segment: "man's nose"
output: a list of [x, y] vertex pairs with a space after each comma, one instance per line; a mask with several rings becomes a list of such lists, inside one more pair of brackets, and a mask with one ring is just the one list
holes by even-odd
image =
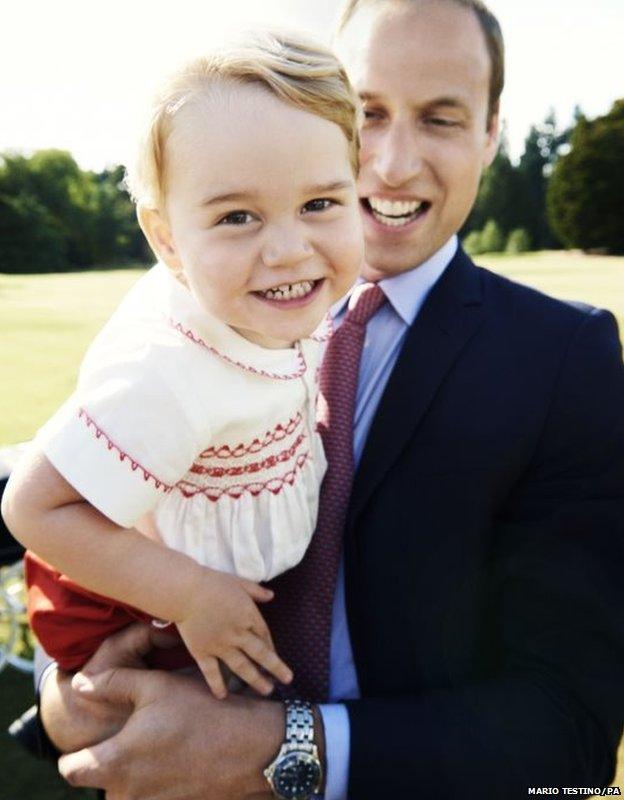
[[379, 178], [388, 186], [398, 188], [408, 183], [419, 175], [423, 168], [423, 156], [417, 132], [404, 123], [396, 122], [390, 125], [378, 141], [373, 166]]
[[313, 251], [312, 246], [305, 232], [303, 222], [295, 221], [272, 226], [268, 229], [262, 249], [262, 259], [266, 266], [272, 268], [293, 266], [310, 257]]

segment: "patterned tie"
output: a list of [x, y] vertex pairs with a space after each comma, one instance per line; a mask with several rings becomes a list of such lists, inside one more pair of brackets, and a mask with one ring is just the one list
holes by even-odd
[[316, 532], [301, 563], [268, 584], [275, 592], [274, 600], [262, 608], [279, 654], [294, 671], [295, 678], [292, 686], [279, 689], [283, 696], [296, 696], [320, 703], [328, 698], [331, 625], [333, 600], [341, 552], [343, 532], [354, 474], [353, 425], [360, 361], [368, 321], [386, 300], [385, 296], [377, 284], [368, 283], [357, 286], [351, 296], [344, 320], [328, 343], [320, 374], [320, 391], [318, 405], [318, 425], [328, 462], [328, 469], [321, 489]]

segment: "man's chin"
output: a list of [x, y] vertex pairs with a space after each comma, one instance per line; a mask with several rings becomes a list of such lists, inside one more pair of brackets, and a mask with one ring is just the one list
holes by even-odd
[[424, 262], [428, 256], [422, 258], [417, 250], [410, 250], [404, 253], [389, 254], [388, 252], [384, 253], [379, 253], [378, 258], [374, 252], [367, 259], [363, 268], [362, 275], [365, 280], [374, 282], [401, 274], [410, 270]]
[[445, 243], [450, 238], [451, 232], [445, 237], [441, 235], [435, 236], [415, 237], [411, 240], [399, 243], [377, 242], [370, 237], [366, 237], [366, 263], [362, 274], [368, 280], [379, 280], [401, 274], [421, 265], [434, 255]]

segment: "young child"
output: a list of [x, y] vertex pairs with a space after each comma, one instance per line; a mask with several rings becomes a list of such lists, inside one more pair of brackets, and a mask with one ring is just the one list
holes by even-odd
[[13, 533], [30, 551], [27, 561], [31, 622], [46, 651], [66, 670], [78, 669], [109, 634], [137, 618], [173, 623], [216, 697], [227, 694], [219, 662], [260, 693], [269, 694], [273, 687], [266, 673], [285, 683], [293, 677], [273, 649], [270, 634], [255, 603], [271, 600], [272, 593], [259, 585], [301, 560], [315, 528], [319, 490], [326, 466], [314, 414], [321, 325], [331, 305], [353, 285], [361, 265], [363, 247], [355, 183], [358, 141], [355, 97], [340, 64], [330, 52], [293, 37], [268, 36], [194, 62], [175, 75], [156, 102], [139, 159], [128, 175], [141, 226], [160, 261], [131, 290], [85, 354], [76, 391], [39, 433], [29, 453], [12, 475], [2, 510]]

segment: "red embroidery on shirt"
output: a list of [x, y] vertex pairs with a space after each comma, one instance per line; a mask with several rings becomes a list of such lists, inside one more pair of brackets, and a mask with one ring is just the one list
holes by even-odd
[[327, 314], [323, 321], [316, 330], [309, 338], [316, 342], [325, 342], [330, 339], [334, 331], [332, 314]]
[[[173, 486], [159, 479], [119, 447], [89, 415], [84, 409], [80, 408], [77, 415], [85, 422], [87, 428], [94, 431], [96, 439], [104, 439], [108, 450], [116, 452], [121, 462], [128, 462], [133, 472], [140, 471], [145, 481], [152, 481], [156, 488], [168, 494], [176, 487], [187, 500], [201, 493], [213, 502], [225, 495], [237, 500], [247, 492], [256, 497], [263, 491], [268, 490], [277, 496], [285, 485], [293, 485], [296, 476], [310, 456], [307, 451], [297, 456], [293, 469], [282, 476], [275, 477], [266, 481], [235, 485], [222, 488], [212, 486], [206, 487], [197, 486], [189, 481], [182, 480]], [[190, 471], [217, 477], [250, 473], [290, 460], [305, 437], [302, 433], [291, 447], [274, 456], [246, 467], [227, 469], [205, 468], [194, 464]]]
[[298, 343], [296, 343], [297, 357], [299, 365], [296, 371], [289, 374], [281, 374], [265, 371], [235, 360], [226, 355], [207, 343], [200, 337], [193, 333], [191, 329], [184, 328], [181, 324], [170, 318], [169, 322], [176, 330], [192, 341], [228, 363], [251, 373], [278, 380], [287, 380], [301, 377], [306, 372], [307, 366], [303, 353]]
[[299, 412], [285, 424], [280, 423], [271, 431], [267, 431], [262, 440], [256, 438], [249, 444], [240, 443], [233, 448], [228, 445], [221, 445], [213, 447], [209, 447], [200, 454], [199, 458], [204, 459], [215, 458], [222, 459], [239, 458], [248, 454], [254, 454], [259, 452], [275, 442], [283, 440], [288, 435], [292, 434], [301, 423], [303, 418], [301, 412]]
[[238, 499], [246, 493], [257, 496], [263, 491], [268, 490], [277, 496], [285, 485], [294, 485], [296, 474], [303, 466], [310, 456], [309, 452], [304, 452], [297, 457], [294, 468], [282, 476], [276, 477], [267, 481], [245, 484], [240, 484], [222, 488], [218, 487], [202, 487], [187, 481], [180, 481], [176, 486], [186, 498], [190, 498], [198, 494], [202, 494], [215, 503], [225, 494], [233, 499]]
[[87, 427], [94, 430], [96, 439], [104, 438], [109, 451], [114, 450], [118, 455], [120, 462], [128, 461], [133, 472], [139, 470], [142, 474], [145, 481], [152, 481], [157, 489], [161, 490], [168, 494], [174, 487], [159, 479], [137, 461], [119, 447], [94, 421], [83, 408], [80, 408], [77, 415], [84, 421]]
[[206, 475], [217, 478], [228, 476], [237, 476], [245, 474], [253, 473], [272, 468], [276, 465], [290, 460], [293, 456], [305, 438], [305, 434], [300, 434], [292, 445], [288, 448], [276, 454], [270, 456], [261, 461], [255, 462], [240, 466], [226, 468], [222, 467], [205, 467], [196, 463], [192, 465], [190, 472], [196, 474]]

